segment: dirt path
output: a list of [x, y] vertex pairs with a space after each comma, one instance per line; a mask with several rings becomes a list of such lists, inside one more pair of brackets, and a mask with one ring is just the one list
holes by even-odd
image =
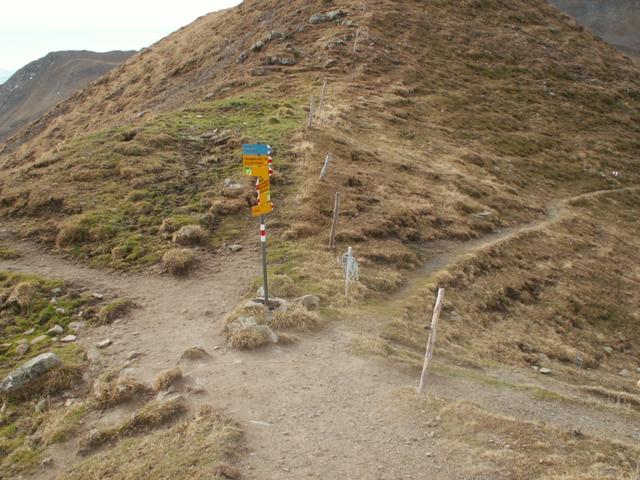
[[[80, 340], [96, 363], [122, 366], [131, 350], [144, 354], [125, 369], [129, 373], [148, 383], [161, 371], [178, 364], [181, 353], [190, 346], [201, 345], [213, 356], [207, 363], [181, 365], [192, 382], [206, 389], [198, 401], [221, 409], [242, 425], [249, 450], [244, 467], [244, 478], [263, 480], [314, 478], [373, 479], [461, 479], [465, 476], [446, 462], [446, 452], [439, 451], [437, 427], [430, 426], [427, 419], [417, 420], [398, 404], [397, 390], [415, 386], [417, 370], [386, 361], [353, 356], [348, 350], [353, 339], [369, 327], [358, 321], [334, 322], [325, 331], [303, 337], [299, 344], [247, 353], [228, 350], [219, 332], [223, 316], [235, 306], [259, 272], [258, 253], [252, 248], [207, 263], [194, 277], [181, 281], [166, 277], [115, 274], [92, 270], [49, 255], [29, 244], [8, 239], [24, 256], [16, 260], [0, 261], [0, 269], [34, 273], [79, 283], [95, 291], [109, 292], [135, 300], [141, 307], [127, 321], [82, 332]], [[574, 429], [627, 441], [640, 441], [640, 432], [625, 418], [603, 410], [535, 399], [525, 391], [513, 391], [460, 377], [432, 375], [433, 395], [453, 400], [468, 399], [493, 412], [546, 423], [568, 430]], [[413, 283], [456, 260], [461, 254], [509, 239], [523, 231], [542, 227], [562, 217], [568, 202], [559, 202], [545, 220], [471, 242], [459, 244], [427, 263]], [[114, 345], [98, 352], [93, 344], [108, 337]], [[55, 470], [37, 478], [54, 478]], [[395, 298], [409, 293], [406, 289]], [[8, 242], [6, 233], [0, 239]]]

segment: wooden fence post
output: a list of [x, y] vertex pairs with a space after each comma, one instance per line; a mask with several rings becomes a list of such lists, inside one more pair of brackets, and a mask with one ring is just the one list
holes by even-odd
[[317, 112], [316, 111], [315, 116], [319, 117], [321, 113], [323, 107], [327, 85], [327, 79], [325, 79], [324, 82], [320, 99], [320, 101]]
[[311, 129], [313, 123], [314, 113], [314, 102], [315, 100], [313, 96], [311, 96], [310, 103], [310, 107], [308, 121], [308, 129]]
[[438, 320], [440, 316], [444, 301], [445, 288], [439, 288], [431, 324], [431, 328], [427, 344], [423, 367], [418, 388], [418, 394], [423, 396], [426, 385], [426, 379], [431, 360], [436, 339]]
[[328, 168], [332, 157], [330, 153], [327, 153], [325, 159], [322, 170], [321, 169], [320, 177], [319, 177], [321, 180], [325, 178], [328, 172]]
[[333, 250], [335, 247], [335, 239], [337, 226], [339, 215], [340, 204], [341, 200], [341, 196], [340, 192], [336, 192], [335, 196], [333, 216], [331, 229], [330, 236], [329, 246], [329, 250]]

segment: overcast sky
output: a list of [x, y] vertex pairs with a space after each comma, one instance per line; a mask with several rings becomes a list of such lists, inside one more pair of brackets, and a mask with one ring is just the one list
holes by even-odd
[[3, 2], [0, 13], [0, 69], [14, 71], [52, 51], [69, 50], [89, 50], [102, 52], [113, 50], [137, 50], [153, 43], [204, 14], [239, 4], [241, 0], [185, 0], [170, 2], [146, 0], [115, 0], [96, 2], [85, 0], [20, 0]]

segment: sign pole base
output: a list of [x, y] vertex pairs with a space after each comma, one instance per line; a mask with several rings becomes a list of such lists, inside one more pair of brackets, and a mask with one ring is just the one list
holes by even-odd
[[264, 215], [260, 215], [260, 234], [262, 257], [263, 281], [264, 297], [265, 307], [267, 308], [267, 312], [269, 312], [269, 302], [268, 283], [267, 260], [266, 235], [266, 228], [265, 219]]

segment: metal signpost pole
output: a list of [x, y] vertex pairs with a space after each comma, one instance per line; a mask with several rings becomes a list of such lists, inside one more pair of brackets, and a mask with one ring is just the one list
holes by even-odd
[[264, 296], [264, 303], [266, 308], [269, 309], [268, 279], [267, 268], [267, 259], [266, 236], [266, 228], [265, 219], [264, 215], [260, 215], [260, 235], [262, 255], [263, 280]]

